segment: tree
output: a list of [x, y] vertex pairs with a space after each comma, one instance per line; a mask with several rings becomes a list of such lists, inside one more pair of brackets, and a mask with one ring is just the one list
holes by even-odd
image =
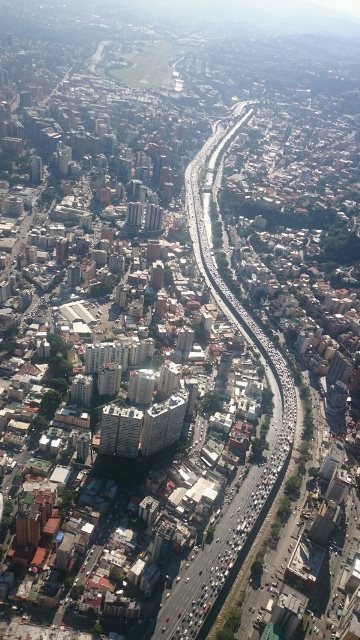
[[213, 540], [215, 531], [215, 527], [212, 525], [210, 525], [207, 530], [206, 535], [206, 541], [207, 543], [211, 543]]
[[1, 526], [5, 528], [8, 528], [11, 524], [13, 520], [13, 509], [11, 501], [5, 501], [3, 509], [3, 514], [1, 522]]
[[297, 500], [300, 496], [300, 491], [302, 482], [300, 477], [296, 476], [292, 476], [286, 481], [285, 488], [285, 495], [287, 496], [293, 501]]
[[282, 524], [286, 523], [290, 515], [292, 510], [291, 501], [288, 497], [283, 497], [280, 502], [280, 505], [277, 512], [277, 515], [280, 520]]
[[263, 389], [262, 396], [262, 412], [269, 415], [272, 415], [273, 409], [273, 395], [272, 390], [266, 387]]
[[235, 637], [233, 632], [229, 629], [227, 628], [223, 628], [217, 632], [216, 639], [217, 640], [234, 640]]
[[52, 333], [48, 333], [47, 338], [48, 341], [50, 345], [50, 353], [51, 357], [53, 357], [59, 354], [65, 356], [66, 352], [66, 345], [62, 338], [56, 334]]
[[60, 513], [62, 518], [66, 517], [68, 514], [73, 501], [77, 495], [75, 490], [72, 490], [69, 489], [65, 490], [62, 496], [62, 501]]
[[103, 629], [100, 623], [98, 622], [96, 622], [91, 631], [92, 634], [96, 636], [101, 636], [103, 633]]
[[67, 394], [69, 389], [69, 385], [67, 381], [63, 378], [55, 378], [49, 381], [49, 386], [53, 389], [59, 392], [63, 399]]
[[71, 598], [76, 601], [80, 599], [80, 598], [84, 593], [85, 589], [83, 585], [74, 585], [71, 589], [70, 594]]
[[216, 412], [221, 410], [221, 404], [217, 396], [214, 392], [209, 392], [204, 395], [201, 405], [202, 411], [205, 413], [216, 413]]
[[252, 447], [252, 456], [255, 461], [259, 461], [263, 459], [263, 457], [264, 451], [268, 449], [269, 447], [268, 443], [264, 439], [260, 438], [254, 438], [251, 445]]
[[164, 285], [166, 288], [170, 287], [170, 288], [174, 285], [174, 281], [173, 274], [171, 267], [169, 265], [165, 265], [164, 270], [163, 279]]
[[72, 372], [72, 365], [63, 357], [58, 355], [53, 357], [49, 359], [48, 363], [50, 372], [53, 377], [58, 379], [61, 378], [68, 380]]
[[213, 371], [213, 367], [212, 363], [208, 362], [205, 362], [203, 368], [205, 373], [209, 374]]
[[121, 572], [119, 568], [116, 566], [112, 566], [109, 575], [110, 581], [115, 582], [123, 582], [124, 578], [124, 576]]
[[112, 287], [108, 284], [104, 283], [100, 283], [91, 287], [91, 294], [90, 292], [91, 297], [100, 298], [106, 297], [108, 295], [112, 292]]
[[22, 483], [22, 478], [20, 474], [18, 474], [14, 476], [12, 484], [15, 487], [20, 487], [20, 486]]
[[64, 587], [67, 589], [71, 589], [74, 583], [74, 577], [70, 576], [67, 576], [64, 581]]
[[251, 568], [251, 575], [253, 579], [255, 579], [260, 580], [262, 576], [263, 572], [263, 563], [259, 560], [257, 559], [252, 563]]
[[261, 364], [260, 363], [257, 369], [257, 373], [260, 380], [262, 380], [264, 378], [265, 374], [265, 367]]
[[43, 432], [48, 429], [49, 425], [48, 421], [42, 416], [40, 415], [36, 415], [32, 422], [32, 428], [39, 432]]
[[62, 400], [62, 398], [59, 392], [54, 390], [46, 391], [41, 400], [40, 407], [42, 412], [43, 412], [48, 416], [53, 416], [56, 410], [60, 404]]
[[237, 631], [241, 621], [241, 609], [235, 606], [230, 609], [230, 610], [225, 623], [225, 628], [230, 630], [233, 632]]
[[319, 468], [314, 467], [310, 467], [308, 470], [308, 473], [311, 478], [316, 478], [318, 476], [319, 472]]

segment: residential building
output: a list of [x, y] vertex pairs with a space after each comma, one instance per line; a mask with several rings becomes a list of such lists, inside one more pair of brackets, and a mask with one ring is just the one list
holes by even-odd
[[129, 354], [129, 346], [127, 343], [106, 342], [99, 344], [86, 345], [85, 354], [85, 370], [86, 374], [97, 373], [102, 370], [105, 364], [112, 363], [121, 365], [123, 372], [127, 371]]
[[79, 263], [73, 263], [68, 267], [67, 272], [67, 285], [71, 288], [73, 289], [81, 284], [81, 267]]
[[77, 461], [81, 463], [85, 463], [89, 455], [90, 451], [90, 434], [86, 433], [81, 433], [78, 437], [76, 446], [77, 454]]
[[104, 407], [102, 412], [100, 438], [100, 453], [131, 458], [137, 457], [139, 449], [140, 436], [143, 422], [143, 412], [135, 408], [121, 407], [111, 404]]
[[349, 359], [338, 350], [334, 355], [330, 363], [329, 369], [327, 375], [327, 385], [329, 386], [333, 384], [339, 380], [346, 385], [349, 381], [353, 370], [353, 366]]
[[100, 396], [105, 395], [116, 396], [119, 391], [121, 386], [121, 382], [122, 368], [120, 364], [112, 363], [106, 363], [98, 373], [97, 384], [98, 392]]
[[164, 271], [164, 266], [163, 262], [159, 261], [155, 261], [152, 266], [151, 269], [151, 274], [150, 283], [153, 288], [159, 290], [161, 289], [163, 285]]
[[16, 517], [16, 541], [19, 546], [38, 546], [42, 532], [46, 524], [52, 513], [53, 499], [51, 492], [40, 492], [36, 493], [27, 492], [20, 497], [18, 511]]
[[183, 328], [178, 331], [176, 346], [176, 352], [178, 352], [182, 359], [186, 359], [191, 351], [193, 346], [194, 339], [194, 335], [195, 335], [193, 330], [189, 328]]
[[57, 264], [61, 266], [64, 264], [68, 257], [69, 246], [69, 242], [67, 238], [60, 238], [56, 239], [55, 247], [56, 253], [56, 260]]
[[326, 545], [340, 517], [340, 508], [333, 499], [328, 502], [324, 501], [321, 506], [318, 513], [315, 517], [308, 533], [310, 539], [320, 545]]
[[180, 438], [187, 405], [187, 394], [182, 394], [174, 395], [162, 403], [153, 405], [145, 412], [143, 428], [141, 439], [141, 449], [142, 453], [145, 457], [152, 455], [176, 442]]
[[71, 402], [81, 407], [89, 408], [91, 402], [93, 386], [93, 381], [92, 376], [86, 376], [81, 374], [77, 374], [73, 379], [71, 385]]
[[333, 500], [336, 504], [340, 504], [343, 501], [350, 489], [352, 484], [351, 478], [346, 471], [341, 469], [335, 472], [330, 482], [325, 495], [325, 500]]
[[163, 215], [163, 210], [160, 206], [153, 204], [148, 204], [146, 210], [145, 218], [144, 229], [150, 231], [159, 231], [162, 229]]
[[151, 525], [155, 522], [157, 515], [159, 511], [160, 505], [159, 501], [154, 498], [150, 496], [146, 496], [142, 501], [139, 506], [139, 516], [147, 525]]
[[159, 394], [165, 398], [170, 396], [176, 391], [180, 388], [181, 378], [181, 374], [182, 370], [181, 365], [174, 363], [170, 361], [165, 361], [162, 365], [160, 371], [160, 376], [158, 384], [158, 390]]
[[358, 587], [347, 604], [342, 616], [340, 623], [340, 640], [358, 640], [360, 637], [360, 587]]
[[43, 166], [41, 157], [37, 156], [32, 156], [30, 162], [31, 177], [31, 181], [33, 185], [38, 185], [42, 182], [43, 176]]
[[131, 227], [139, 228], [142, 224], [144, 213], [144, 205], [140, 202], [128, 202], [127, 207], [126, 224]]
[[142, 369], [138, 370], [130, 371], [128, 387], [128, 396], [130, 401], [136, 404], [145, 405], [150, 404], [153, 398], [155, 383], [155, 375], [153, 370], [149, 369]]

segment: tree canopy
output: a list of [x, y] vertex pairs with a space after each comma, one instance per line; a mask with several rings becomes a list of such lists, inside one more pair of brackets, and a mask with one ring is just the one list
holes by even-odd
[[202, 411], [205, 413], [216, 413], [216, 412], [221, 410], [221, 404], [219, 400], [217, 395], [213, 392], [209, 392], [204, 395], [201, 405]]
[[63, 356], [57, 355], [50, 358], [48, 362], [50, 372], [53, 377], [57, 379], [62, 378], [68, 380], [72, 372], [72, 366]]
[[48, 382], [49, 386], [53, 389], [57, 391], [61, 394], [62, 398], [67, 394], [69, 389], [69, 385], [66, 379], [64, 378], [54, 378]]
[[84, 586], [82, 585], [75, 585], [71, 587], [70, 595], [73, 600], [79, 600], [80, 598], [83, 594], [85, 590]]
[[48, 341], [50, 345], [50, 353], [51, 357], [55, 356], [59, 354], [63, 355], [63, 357], [66, 353], [66, 345], [62, 338], [56, 334], [52, 333], [48, 333], [47, 338]]
[[292, 476], [286, 481], [285, 488], [285, 493], [290, 499], [294, 501], [298, 499], [300, 496], [301, 483], [301, 478], [297, 476]]
[[48, 421], [42, 416], [40, 415], [36, 415], [38, 416], [35, 416], [32, 422], [32, 428], [39, 432], [42, 432], [48, 429], [49, 425]]
[[42, 412], [47, 416], [52, 417], [60, 404], [62, 400], [62, 396], [58, 391], [50, 389], [50, 390], [46, 391], [41, 400], [40, 407]]

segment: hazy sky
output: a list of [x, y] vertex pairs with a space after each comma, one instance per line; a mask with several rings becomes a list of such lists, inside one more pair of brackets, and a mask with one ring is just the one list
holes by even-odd
[[[355, 26], [357, 22], [356, 18], [360, 18], [360, 0], [150, 0], [137, 0], [136, 5], [139, 10], [143, 9], [146, 13], [156, 13], [166, 19], [175, 16], [189, 20], [201, 17], [204, 22], [213, 21], [217, 19], [223, 22], [233, 21], [258, 25], [260, 28], [266, 27], [298, 31], [303, 30], [315, 32], [320, 31], [337, 31], [341, 30], [345, 32], [347, 28], [352, 31], [352, 35], [356, 35]], [[113, 5], [122, 1], [124, 5], [128, 5], [127, 0], [109, 0]]]
[[343, 14], [354, 16], [360, 18], [360, 0], [313, 0], [314, 3], [326, 8], [334, 10]]
[[137, 0], [136, 5], [139, 9], [144, 8], [144, 13], [156, 15], [166, 23], [166, 18], [171, 19], [175, 18], [191, 24], [196, 28], [201, 25], [205, 26], [209, 23], [216, 26], [216, 22], [223, 25], [242, 25], [243, 27], [256, 28], [262, 31], [276, 34], [297, 33], [319, 33], [356, 36], [360, 36], [360, 0], [150, 0]]

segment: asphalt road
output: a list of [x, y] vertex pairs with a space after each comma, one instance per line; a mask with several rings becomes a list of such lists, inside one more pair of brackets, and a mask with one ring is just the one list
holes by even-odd
[[[177, 629], [181, 630], [182, 637], [195, 637], [202, 623], [198, 615], [200, 605], [196, 604], [192, 612], [192, 603], [198, 601], [202, 593], [207, 592], [202, 598], [202, 602], [213, 604], [216, 597], [219, 585], [214, 589], [211, 585], [211, 567], [220, 567], [229, 562], [224, 560], [224, 555], [229, 548], [227, 541], [234, 537], [237, 544], [245, 539], [245, 533], [241, 536], [231, 531], [234, 523], [246, 521], [250, 527], [254, 525], [270, 490], [271, 480], [266, 476], [274, 471], [274, 456], [280, 452], [280, 431], [283, 431], [283, 406], [278, 382], [273, 372], [267, 367], [267, 375], [270, 386], [274, 394], [274, 414], [268, 434], [269, 450], [268, 457], [269, 463], [266, 468], [252, 467], [238, 494], [233, 492], [231, 504], [223, 509], [223, 513], [216, 529], [214, 541], [196, 554], [193, 560], [189, 560], [189, 566], [180, 570], [181, 580], [175, 583], [171, 591], [165, 592], [152, 637], [168, 639], [178, 636]], [[199, 196], [200, 182], [200, 175], [205, 175], [208, 164], [208, 157], [212, 158], [216, 147], [225, 152], [227, 144], [230, 144], [233, 135], [244, 120], [234, 126], [231, 122], [230, 130], [218, 123], [212, 135], [205, 144], [195, 160], [190, 164], [185, 176], [189, 221], [195, 256], [200, 270], [211, 289], [213, 295], [219, 306], [236, 327], [241, 329], [248, 342], [252, 345], [252, 340], [232, 313], [231, 308], [219, 295], [205, 268], [205, 260], [209, 260], [209, 244], [204, 223], [204, 214]], [[253, 504], [256, 493], [262, 495], [258, 505]], [[234, 560], [236, 556], [233, 550], [230, 560]], [[295, 421], [298, 427], [299, 412]], [[226, 567], [220, 570], [223, 575]], [[199, 216], [203, 218], [200, 225]], [[217, 276], [218, 283], [222, 280]], [[215, 573], [221, 573], [219, 568]], [[215, 585], [220, 581], [215, 579]], [[241, 547], [237, 546], [237, 553]]]

